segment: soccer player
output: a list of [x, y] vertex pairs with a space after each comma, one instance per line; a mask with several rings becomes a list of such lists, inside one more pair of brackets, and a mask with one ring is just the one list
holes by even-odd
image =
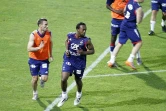
[[37, 87], [37, 85], [39, 74], [41, 75], [40, 79], [40, 83], [41, 87], [44, 87], [44, 82], [46, 82], [48, 78], [49, 68], [49, 58], [51, 62], [52, 61], [53, 61], [52, 51], [53, 41], [52, 43], [51, 33], [48, 29], [48, 23], [47, 19], [43, 18], [42, 18], [37, 21], [38, 29], [33, 31], [30, 35], [29, 40], [27, 47], [27, 49], [29, 53], [29, 62], [28, 60], [30, 70], [32, 77], [32, 81], [33, 97], [32, 99], [35, 100], [37, 100], [38, 96]]
[[[117, 41], [117, 36], [120, 32], [120, 26], [124, 18], [124, 9], [129, 0], [107, 0], [106, 3], [106, 8], [110, 10], [111, 12], [112, 19], [111, 22], [111, 34], [110, 49], [110, 55], [111, 55], [115, 47], [116, 39]], [[140, 65], [142, 64], [140, 53], [139, 51], [136, 56], [137, 56], [137, 64]], [[109, 67], [110, 67], [109, 65], [109, 61], [107, 62]], [[113, 65], [116, 66], [116, 64]]]
[[145, 1], [143, 0], [129, 0], [128, 4], [126, 5], [125, 12], [125, 17], [121, 24], [119, 38], [119, 42], [116, 46], [111, 56], [111, 61], [110, 59], [109, 65], [110, 67], [114, 65], [115, 64], [115, 60], [118, 53], [120, 49], [127, 41], [129, 39], [131, 40], [132, 44], [134, 44], [130, 55], [126, 62], [125, 63], [126, 65], [131, 67], [132, 69], [136, 69], [133, 63], [133, 61], [137, 52], [138, 52], [142, 45], [142, 42], [140, 34], [137, 28], [137, 24], [141, 23], [141, 22], [143, 18], [143, 13], [142, 8], [139, 3]]
[[148, 34], [151, 36], [151, 35], [155, 35], [154, 30], [156, 22], [156, 18], [158, 10], [161, 9], [162, 11], [162, 19], [161, 24], [163, 33], [164, 32], [166, 32], [166, 28], [165, 24], [166, 18], [166, 0], [151, 0], [151, 6], [152, 12], [150, 22], [150, 30]]
[[74, 105], [78, 105], [80, 102], [80, 101], [82, 94], [82, 85], [83, 87], [82, 79], [83, 75], [86, 65], [86, 55], [90, 55], [95, 53], [94, 47], [92, 43], [90, 38], [89, 38], [85, 35], [87, 30], [86, 24], [82, 22], [81, 22], [76, 25], [76, 32], [70, 33], [67, 34], [67, 38], [65, 42], [66, 50], [63, 57], [63, 61], [61, 77], [61, 82], [62, 96], [60, 101], [57, 106], [60, 107], [64, 104], [65, 100], [66, 102], [68, 98], [67, 91], [67, 81], [70, 75], [71, 77], [72, 75], [73, 74], [74, 74], [77, 87], [76, 97], [74, 101]]

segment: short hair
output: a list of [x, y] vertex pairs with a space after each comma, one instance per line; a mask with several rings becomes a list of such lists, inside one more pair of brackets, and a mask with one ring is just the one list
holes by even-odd
[[82, 22], [80, 22], [76, 25], [76, 29], [79, 29], [80, 27], [80, 25], [85, 25], [86, 27], [86, 24]]
[[37, 22], [37, 24], [38, 26], [44, 22], [42, 21], [47, 21], [47, 19], [45, 18], [40, 18]]

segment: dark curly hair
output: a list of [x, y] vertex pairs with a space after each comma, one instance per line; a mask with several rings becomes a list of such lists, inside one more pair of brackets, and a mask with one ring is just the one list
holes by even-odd
[[76, 25], [76, 29], [79, 29], [80, 27], [80, 25], [85, 25], [86, 27], [86, 24], [82, 22], [81, 22]]

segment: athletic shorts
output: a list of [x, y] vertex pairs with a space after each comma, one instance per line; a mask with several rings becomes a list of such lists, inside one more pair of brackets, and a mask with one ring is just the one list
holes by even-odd
[[69, 72], [71, 77], [73, 73], [76, 77], [81, 78], [82, 78], [85, 68], [79, 69], [73, 66], [72, 66], [71, 62], [67, 61], [64, 61], [62, 67], [62, 72]]
[[28, 63], [29, 65], [30, 71], [32, 76], [36, 76], [40, 74], [41, 75], [48, 75], [49, 71], [49, 63], [48, 59], [46, 60], [37, 60], [30, 58], [29, 59]]
[[113, 18], [111, 21], [111, 35], [113, 35], [114, 36], [119, 34], [120, 32], [120, 26], [122, 22], [122, 20], [116, 19]]
[[162, 12], [166, 12], [166, 0], [161, 0], [159, 1], [161, 5], [161, 8]]
[[126, 31], [121, 30], [119, 36], [119, 43], [121, 44], [125, 44], [126, 43], [129, 38], [134, 45], [136, 43], [142, 41], [141, 38], [140, 34], [138, 30], [139, 29], [130, 29], [128, 30], [124, 30]]
[[151, 9], [153, 10], [157, 10], [158, 11], [161, 7], [161, 6], [158, 1], [159, 0], [151, 0]]

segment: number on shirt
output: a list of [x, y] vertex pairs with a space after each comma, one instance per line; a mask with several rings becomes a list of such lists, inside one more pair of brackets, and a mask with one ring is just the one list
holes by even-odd
[[125, 18], [129, 19], [130, 15], [130, 12], [127, 11], [125, 17]]

